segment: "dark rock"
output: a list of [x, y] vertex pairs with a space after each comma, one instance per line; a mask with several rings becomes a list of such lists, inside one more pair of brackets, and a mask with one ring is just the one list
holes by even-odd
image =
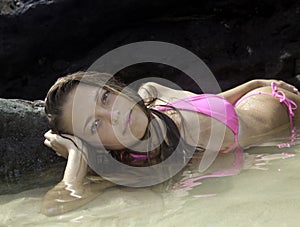
[[[124, 26], [129, 26], [137, 20], [159, 14], [161, 8], [167, 8], [170, 0], [164, 1], [160, 3], [150, 0], [138, 1], [121, 1], [117, 0], [107, 1], [92, 0], [84, 2], [80, 0], [55, 0], [51, 1], [43, 0], [38, 1], [29, 1], [16, 10], [7, 14], [0, 15], [0, 69], [1, 74], [0, 93], [0, 97], [7, 98], [42, 99], [45, 95], [49, 87], [55, 80], [60, 75], [86, 68], [91, 64], [91, 58], [84, 61], [81, 59], [86, 59], [88, 52], [96, 46], [110, 34], [115, 31]], [[65, 62], [74, 62], [67, 69], [64, 67], [52, 67], [59, 58]], [[39, 87], [39, 89], [32, 89], [35, 87]]]
[[[295, 59], [299, 59], [300, 16], [300, 3], [296, 0], [285, 1], [281, 0], [260, 0], [250, 1], [244, 0], [188, 1], [158, 1], [148, 0], [140, 1], [136, 0], [130, 1], [105, 1], [93, 0], [85, 2], [78, 0], [44, 0], [28, 1], [22, 0], [18, 7], [12, 8], [8, 13], [0, 15], [0, 97], [7, 98], [42, 99], [53, 82], [59, 76], [79, 70], [85, 70], [98, 58], [105, 53], [121, 45], [136, 41], [153, 40], [169, 42], [182, 46], [192, 51], [205, 61], [220, 82], [222, 88], [226, 89], [247, 80], [260, 77], [271, 78], [284, 78], [285, 80], [297, 82], [294, 78], [294, 65]], [[175, 79], [181, 81], [186, 81], [179, 73]], [[124, 80], [131, 80], [127, 74], [123, 73]], [[147, 72], [134, 75], [138, 77]], [[186, 82], [184, 87], [191, 87]], [[5, 0], [10, 3], [15, 1]], [[139, 72], [144, 68], [140, 67]]]
[[[300, 40], [300, 2], [296, 0], [235, 0], [195, 1], [115, 0], [106, 1], [102, 0], [3, 0], [0, 4], [0, 98], [20, 98], [28, 100], [43, 99], [48, 89], [58, 77], [75, 71], [88, 69], [91, 64], [105, 53], [119, 46], [133, 42], [149, 40], [170, 42], [181, 46], [191, 51], [201, 58], [213, 72], [223, 89], [226, 89], [254, 78], [278, 78], [294, 83], [300, 88], [299, 78]], [[50, 181], [40, 181], [40, 175], [52, 170], [51, 166], [55, 165], [54, 170], [62, 171], [61, 163], [65, 162], [57, 157], [54, 153], [43, 145], [43, 134], [48, 128], [41, 108], [36, 109], [25, 103], [14, 100], [0, 99], [0, 121], [1, 127], [0, 146], [1, 158], [0, 172], [1, 186], [15, 184], [26, 185], [26, 178], [34, 179], [29, 185]], [[186, 75], [174, 68], [159, 64], [147, 63], [129, 67], [119, 72], [117, 76], [128, 83], [140, 78], [151, 76], [164, 77], [177, 82], [185, 89], [201, 92]], [[13, 187], [0, 188], [2, 194]]]
[[64, 60], [58, 60], [54, 62], [52, 68], [53, 66], [53, 70], [56, 71], [58, 71], [59, 72], [64, 70], [67, 69], [70, 64], [70, 63]]
[[[62, 175], [65, 161], [54, 154], [56, 153], [52, 151], [43, 144], [43, 135], [47, 130], [47, 120], [44, 113], [43, 107], [34, 107], [32, 102], [28, 102], [23, 100], [12, 100], [0, 99], [0, 157], [0, 194], [9, 192], [12, 193], [39, 185], [53, 184], [54, 180], [60, 180]], [[57, 173], [52, 176], [46, 177], [45, 173], [51, 171]]]

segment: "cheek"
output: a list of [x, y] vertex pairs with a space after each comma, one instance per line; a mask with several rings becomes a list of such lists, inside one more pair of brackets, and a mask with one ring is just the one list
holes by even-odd
[[99, 140], [99, 142], [105, 146], [116, 145], [114, 144], [119, 144], [121, 139], [117, 134], [116, 136], [115, 130], [114, 132], [113, 128], [109, 127], [110, 128], [106, 128], [103, 130], [99, 130], [98, 134], [100, 142]]

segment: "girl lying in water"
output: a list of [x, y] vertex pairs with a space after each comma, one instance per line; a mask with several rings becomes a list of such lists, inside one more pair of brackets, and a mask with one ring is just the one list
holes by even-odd
[[[299, 111], [300, 97], [296, 88], [282, 81], [270, 80], [253, 80], [217, 95], [207, 94], [197, 95], [192, 92], [172, 89], [152, 82], [145, 83], [139, 89], [137, 94], [112, 78], [110, 74], [94, 72], [78, 72], [59, 79], [50, 89], [47, 95], [45, 105], [45, 111], [48, 117], [51, 130], [45, 134], [45, 145], [52, 148], [59, 155], [68, 159], [63, 180], [46, 194], [42, 206], [42, 213], [50, 216], [62, 213], [76, 208], [87, 203], [106, 188], [119, 184], [134, 187], [147, 186], [159, 183], [172, 177], [182, 169], [194, 154], [203, 152], [203, 156], [199, 166], [199, 171], [203, 172], [209, 167], [219, 153], [223, 153], [259, 145], [278, 145], [283, 136], [292, 138], [295, 133], [295, 129], [300, 123]], [[142, 170], [140, 174], [125, 173], [124, 169], [111, 165], [112, 159], [131, 167], [134, 173]], [[88, 175], [89, 169], [102, 176], [109, 176], [97, 182]], [[150, 175], [143, 175], [146, 167], [154, 167], [150, 171]], [[167, 166], [159, 170], [151, 171], [158, 166]], [[106, 154], [106, 159], [99, 158], [99, 154]], [[284, 143], [280, 146], [289, 146], [289, 143]], [[114, 171], [117, 175], [108, 175]]]

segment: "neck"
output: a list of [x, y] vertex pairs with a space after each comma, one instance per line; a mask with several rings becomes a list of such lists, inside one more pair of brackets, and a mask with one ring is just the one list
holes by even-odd
[[120, 161], [125, 163], [129, 163], [134, 166], [145, 166], [154, 165], [167, 159], [175, 150], [180, 149], [180, 151], [175, 154], [175, 159], [178, 161], [185, 161], [185, 152], [182, 147], [186, 147], [184, 141], [181, 141], [180, 133], [175, 123], [166, 115], [156, 110], [152, 112], [149, 118], [149, 122], [146, 133], [142, 140], [133, 146], [125, 150], [118, 151], [112, 152]]
[[153, 150], [158, 148], [163, 142], [167, 140], [166, 133], [166, 126], [164, 121], [157, 116], [155, 115], [151, 115], [153, 116], [149, 118], [149, 122], [145, 133], [142, 139], [137, 144], [133, 145], [130, 149], [135, 151], [137, 152], [146, 153]]

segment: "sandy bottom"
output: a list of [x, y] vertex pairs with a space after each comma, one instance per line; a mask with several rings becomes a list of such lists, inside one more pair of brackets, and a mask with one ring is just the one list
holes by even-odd
[[[122, 187], [111, 188], [98, 197], [94, 201], [79, 209], [57, 217], [46, 217], [39, 212], [43, 195], [50, 188], [39, 188], [17, 194], [0, 196], [0, 226], [244, 226], [273, 226], [299, 226], [300, 218], [300, 145], [287, 149], [279, 149], [270, 147], [251, 149], [245, 155], [246, 159], [255, 153], [272, 154], [263, 156], [263, 161], [251, 163], [238, 175], [231, 177], [214, 178], [202, 180], [202, 184], [189, 190], [185, 189], [176, 190], [169, 192], [158, 193], [151, 189], [133, 189]], [[282, 152], [294, 153], [295, 157], [283, 158]], [[248, 169], [253, 167], [257, 169]]]

